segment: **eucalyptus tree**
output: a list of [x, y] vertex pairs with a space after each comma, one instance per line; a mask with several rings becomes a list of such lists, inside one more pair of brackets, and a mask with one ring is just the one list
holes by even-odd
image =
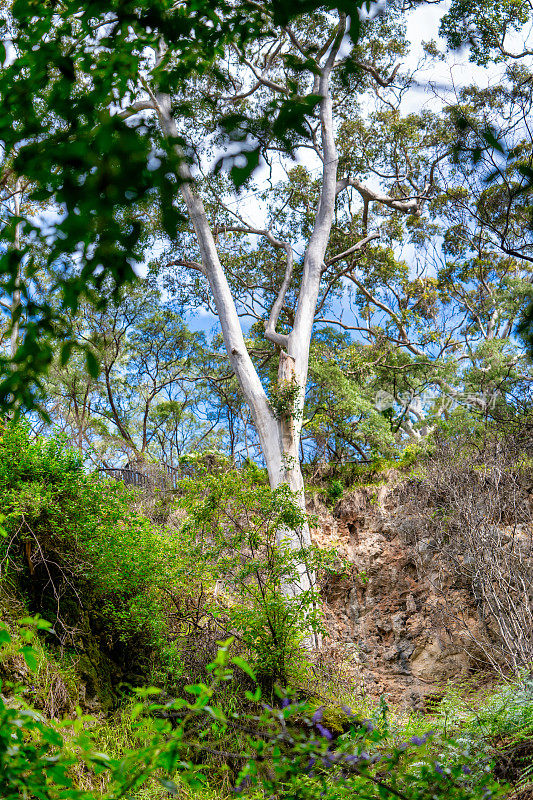
[[[47, 248], [45, 242], [32, 242], [24, 228], [22, 220], [24, 216], [37, 216], [48, 207], [32, 198], [32, 185], [14, 170], [12, 159], [3, 158], [0, 162], [0, 238], [3, 242], [4, 258], [7, 259], [9, 254], [13, 263], [9, 272], [0, 273], [0, 306], [2, 317], [2, 357], [12, 361], [8, 368], [16, 372], [17, 366], [13, 360], [18, 349], [24, 339], [24, 330], [33, 311], [33, 305], [38, 297], [50, 291], [50, 277], [43, 269], [47, 255]], [[5, 248], [6, 240], [10, 242], [10, 248]], [[31, 261], [26, 256], [31, 249]], [[31, 284], [31, 294], [26, 290]]]
[[[17, 167], [40, 187], [41, 196], [56, 198], [64, 211], [52, 228], [49, 264], [70, 258], [69, 270], [57, 278], [66, 306], [74, 310], [83, 294], [101, 303], [106, 280], [111, 281], [111, 295], [124, 280], [134, 278], [134, 265], [150, 242], [150, 231], [143, 227], [139, 208], [156, 200], [163, 230], [154, 232], [152, 245], [167, 237], [166, 267], [176, 272], [187, 293], [205, 281], [219, 321], [230, 366], [250, 412], [273, 487], [287, 483], [304, 506], [299, 453], [313, 326], [327, 323], [345, 295], [346, 280], [364, 294], [378, 273], [401, 270], [418, 318], [419, 336], [423, 320], [431, 318], [431, 283], [423, 274], [414, 280], [394, 252], [403, 215], [415, 231], [434, 188], [436, 153], [432, 129], [423, 120], [417, 137], [402, 135], [401, 97], [410, 82], [399, 67], [408, 50], [402, 26], [405, 8], [391, 4], [386, 13], [360, 21], [357, 4], [316, 11], [313, 4], [296, 5], [292, 14], [283, 13], [283, 3], [263, 6], [251, 1], [201, 4], [194, 16], [187, 4], [100, 5], [70, 0], [58, 9], [18, 0], [14, 7], [16, 59], [3, 70], [0, 97], [16, 125], [1, 125], [0, 136], [9, 148], [22, 143]], [[258, 163], [268, 166], [276, 179], [280, 154], [310, 153], [311, 166], [296, 168], [259, 202], [266, 213], [250, 222], [223, 173], [243, 186]], [[240, 316], [251, 316], [262, 329], [269, 381], [241, 326]], [[396, 132], [383, 146], [369, 134], [368, 113], [359, 109], [377, 105], [379, 118]], [[307, 526], [285, 534], [292, 547], [310, 543]], [[36, 310], [36, 332], [50, 313], [45, 304]], [[44, 230], [25, 218], [24, 224], [38, 238]], [[211, 160], [222, 174], [202, 176]], [[302, 570], [300, 590], [310, 584]], [[61, 358], [68, 359], [70, 342], [66, 342]], [[367, 297], [367, 317], [376, 303]], [[23, 107], [22, 92], [33, 100]]]
[[[33, 201], [52, 205], [53, 214], [44, 219], [23, 211], [17, 223], [0, 228], [0, 279], [10, 288], [16, 281], [23, 261], [31, 277], [21, 277], [19, 290], [29, 310], [15, 358], [1, 354], [0, 404], [4, 407], [34, 408], [39, 400], [41, 380], [55, 355], [49, 339], [60, 342], [63, 361], [71, 357], [72, 343], [68, 320], [83, 299], [105, 306], [102, 288], [106, 279], [115, 299], [122, 285], [136, 280], [135, 264], [143, 258], [146, 242], [143, 225], [137, 212], [139, 204], [159, 195], [165, 230], [174, 231], [178, 218], [169, 199], [182, 179], [181, 166], [184, 156], [165, 138], [148, 130], [143, 121], [125, 123], [116, 106], [135, 101], [145, 72], [146, 53], [170, 44], [164, 70], [156, 69], [156, 81], [161, 89], [183, 92], [188, 81], [215, 70], [225, 47], [257, 40], [263, 35], [263, 12], [255, 0], [199, 0], [193, 3], [112, 0], [106, 7], [95, 0], [67, 0], [59, 5], [25, 0], [2, 0], [0, 7], [0, 145], [2, 156], [0, 183], [5, 184], [6, 170], [29, 184]], [[275, 103], [265, 124], [286, 138], [301, 122], [305, 107], [294, 108], [292, 96]], [[46, 252], [44, 267], [51, 275], [50, 289], [59, 296], [59, 304], [32, 293], [33, 249], [38, 242]], [[269, 0], [265, 7], [281, 26], [300, 13], [309, 13], [324, 2], [305, 0], [288, 5], [282, 0]], [[357, 0], [333, 0], [333, 7], [357, 9]], [[194, 105], [183, 100], [180, 113], [191, 115]], [[154, 137], [160, 149], [158, 162], [153, 157]], [[88, 354], [88, 366], [94, 373], [96, 366]], [[22, 235], [24, 247], [16, 245]]]
[[[530, 262], [530, 255], [519, 245], [517, 250], [517, 230], [509, 225], [511, 206], [522, 205], [521, 228], [527, 243], [528, 233], [533, 227], [530, 198], [533, 187], [533, 167], [531, 160], [532, 135], [529, 121], [531, 105], [531, 77], [533, 50], [531, 18], [531, 4], [526, 0], [498, 3], [483, 3], [478, 0], [454, 0], [441, 21], [440, 30], [450, 48], [467, 48], [470, 61], [483, 66], [502, 64], [506, 66], [506, 76], [502, 75], [503, 90], [513, 87], [504, 99], [503, 108], [508, 108], [511, 96], [515, 114], [504, 113], [494, 120], [497, 103], [490, 102], [486, 93], [480, 102], [486, 113], [487, 105], [491, 106], [492, 118], [484, 128], [479, 126], [479, 117], [475, 114], [463, 112], [459, 103], [455, 119], [456, 126], [467, 138], [474, 139], [474, 147], [460, 143], [457, 149], [470, 157], [470, 163], [475, 167], [480, 161], [491, 165], [485, 173], [486, 182], [493, 186], [492, 198], [499, 198], [495, 207], [497, 223], [493, 228], [488, 219], [491, 203], [486, 204], [485, 224], [499, 239], [502, 251], [511, 256]], [[529, 355], [533, 354], [533, 291], [529, 288], [530, 303], [521, 310], [517, 331], [529, 347]], [[496, 95], [501, 90], [501, 86], [496, 88]]]
[[[391, 425], [399, 437], [421, 438], [458, 403], [484, 413], [519, 385], [531, 382], [531, 365], [513, 332], [531, 294], [531, 263], [533, 240], [529, 221], [531, 211], [527, 172], [531, 165], [530, 109], [533, 98], [531, 72], [524, 63], [505, 67], [500, 85], [483, 88], [469, 85], [451, 97], [439, 113], [422, 112], [402, 116], [393, 108], [379, 109], [366, 121], [356, 114], [345, 126], [346, 144], [358, 142], [361, 170], [371, 147], [373, 157], [367, 170], [409, 176], [422, 158], [431, 175], [432, 193], [426, 204], [424, 216], [382, 220], [380, 242], [373, 242], [352, 266], [347, 264], [346, 279], [353, 285], [352, 318], [336, 321], [364, 342], [368, 368], [382, 394], [383, 409], [392, 414]], [[508, 144], [507, 154], [484, 147], [486, 131], [493, 130]], [[375, 209], [367, 218], [367, 225], [379, 225]], [[351, 372], [356, 372], [360, 358], [355, 356]]]
[[[205, 274], [215, 303], [230, 364], [249, 407], [267, 465], [272, 486], [287, 482], [304, 505], [298, 448], [311, 336], [337, 195], [352, 185], [369, 196], [412, 213], [418, 201], [397, 199], [358, 185], [351, 175], [339, 183], [332, 88], [351, 33], [353, 41], [359, 27], [358, 4], [340, 3], [342, 11], [312, 13], [316, 5], [307, 2], [290, 12], [278, 1], [260, 8], [255, 2], [184, 4], [124, 4], [118, 0], [109, 6], [72, 0], [58, 8], [16, 0], [7, 31], [11, 51], [0, 75], [0, 97], [8, 121], [0, 126], [0, 137], [8, 154], [20, 147], [15, 167], [37, 185], [39, 198], [55, 198], [62, 211], [52, 228], [48, 265], [69, 261], [69, 270], [56, 273], [64, 308], [75, 313], [83, 296], [105, 306], [106, 279], [115, 298], [121, 284], [134, 278], [135, 260], [142, 257], [142, 226], [136, 209], [157, 193], [164, 231], [172, 237], [181, 221], [175, 198], [180, 193], [196, 234], [200, 258], [186, 265]], [[226, 141], [241, 142], [239, 155], [226, 154], [222, 162], [233, 161], [231, 176], [241, 184], [264, 155], [310, 143], [322, 164], [322, 183], [300, 276], [295, 268], [292, 247], [266, 231], [266, 239], [287, 254], [284, 275], [265, 327], [269, 339], [280, 351], [276, 411], [265, 391], [246, 345], [234, 299], [217, 250], [216, 233], [199, 193], [194, 153], [198, 151], [199, 128], [203, 135], [223, 130]], [[28, 351], [58, 320], [45, 300], [28, 321], [23, 352], [16, 355], [24, 370], [5, 376], [2, 389], [4, 402], [16, 394], [29, 406], [34, 399], [23, 379], [37, 375]], [[297, 307], [291, 332], [275, 330], [292, 280], [299, 282]], [[386, 84], [392, 76], [380, 77], [379, 51], [375, 60], [351, 59], [352, 66]], [[12, 276], [24, 255], [11, 246], [2, 261], [2, 269]], [[310, 543], [307, 526], [286, 534], [293, 546]], [[36, 238], [43, 237], [43, 226], [26, 217], [22, 226]], [[60, 360], [67, 361], [73, 348], [71, 340], [63, 344]], [[303, 11], [299, 24], [291, 28], [291, 19]], [[359, 237], [353, 252], [364, 246], [364, 237]], [[96, 374], [94, 355], [87, 363]], [[302, 588], [310, 584], [302, 571]]]
[[[229, 361], [251, 413], [272, 487], [287, 483], [303, 505], [303, 481], [298, 457], [312, 334], [317, 314], [325, 308], [346, 270], [345, 259], [355, 258], [379, 233], [364, 230], [364, 209], [373, 203], [401, 214], [418, 215], [431, 187], [423, 167], [411, 178], [420, 180], [416, 189], [404, 180], [390, 180], [390, 192], [359, 180], [353, 159], [345, 158], [340, 169], [336, 138], [341, 122], [348, 119], [361, 97], [377, 86], [383, 91], [401, 91], [403, 81], [396, 62], [407, 50], [398, 19], [391, 10], [386, 19], [378, 18], [362, 26], [356, 49], [346, 48], [347, 19], [342, 15], [318, 14], [301, 19], [297, 24], [276, 28], [270, 14], [264, 10], [265, 37], [251, 46], [231, 49], [217, 76], [193, 86], [199, 112], [189, 125], [178, 118], [179, 98], [157, 90], [146, 77], [144, 93], [138, 99], [145, 114], [150, 105], [167, 137], [192, 141], [198, 158], [194, 166], [181, 168], [186, 181], [182, 186], [183, 207], [191, 222], [168, 248], [167, 264], [181, 267], [180, 282], [192, 269], [205, 277], [224, 338]], [[304, 167], [296, 167], [284, 186], [277, 186], [269, 199], [264, 225], [250, 224], [243, 213], [229, 203], [224, 180], [203, 182], [198, 178], [202, 165], [202, 141], [215, 148], [213, 117], [225, 117], [227, 125], [244, 126], [244, 120], [256, 120], [255, 137], [247, 140], [248, 160], [262, 158], [270, 164], [281, 147], [279, 140], [264, 135], [261, 124], [274, 97], [297, 94], [308, 107], [307, 121], [291, 145], [306, 148], [313, 154], [319, 175], [314, 179]], [[240, 324], [239, 314], [262, 321], [264, 336], [278, 363], [277, 379], [265, 388]], [[287, 534], [294, 545], [310, 543], [307, 528]], [[153, 74], [162, 69], [169, 51], [164, 48], [154, 57]], [[334, 227], [335, 217], [342, 207], [344, 230]], [[337, 75], [348, 63], [352, 73]]]
[[[190, 332], [179, 314], [165, 304], [156, 284], [148, 277], [121, 293], [120, 303], [110, 303], [105, 310], [98, 310], [85, 302], [71, 323], [75, 334], [76, 352], [65, 365], [56, 359], [47, 382], [47, 410], [53, 424], [68, 433], [84, 458], [98, 465], [115, 465], [119, 456], [137, 460], [157, 459], [173, 467], [184, 450], [198, 448], [215, 427], [207, 421], [204, 409], [206, 402], [205, 386], [202, 382], [201, 365], [204, 358], [204, 339], [201, 334]], [[93, 376], [86, 370], [83, 354], [88, 348], [100, 366], [99, 376]]]

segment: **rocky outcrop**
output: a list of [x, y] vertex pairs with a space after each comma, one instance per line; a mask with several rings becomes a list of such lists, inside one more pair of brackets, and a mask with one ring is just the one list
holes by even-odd
[[388, 699], [401, 707], [425, 711], [431, 700], [439, 695], [448, 680], [466, 678], [482, 665], [483, 657], [477, 643], [483, 636], [474, 601], [465, 587], [455, 586], [445, 573], [429, 541], [419, 537], [414, 543], [409, 535], [409, 520], [402, 516], [389, 487], [365, 487], [346, 494], [331, 511], [315, 497], [309, 497], [308, 509], [317, 519], [313, 540], [322, 547], [335, 547], [344, 562], [337, 572], [328, 572], [322, 581], [321, 589], [328, 632], [323, 645], [336, 660], [344, 663], [363, 692], [373, 697], [385, 694]]

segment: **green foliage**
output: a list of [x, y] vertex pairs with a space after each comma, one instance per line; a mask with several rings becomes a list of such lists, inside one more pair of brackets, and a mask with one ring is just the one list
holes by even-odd
[[519, 32], [529, 18], [530, 6], [523, 0], [505, 0], [501, 2], [482, 3], [477, 0], [454, 0], [441, 22], [440, 32], [446, 39], [451, 48], [457, 49], [465, 45], [470, 45], [470, 61], [486, 66], [492, 58], [497, 61], [504, 59], [506, 44], [505, 39], [509, 32]]
[[[0, 688], [5, 692], [11, 688], [12, 694], [8, 701], [4, 693], [0, 693], [0, 794], [4, 800], [20, 800], [24, 798], [42, 800], [93, 800], [93, 794], [75, 787], [71, 769], [80, 764], [99, 770], [107, 757], [91, 751], [88, 739], [83, 730], [84, 717], [79, 716], [75, 722], [67, 721], [64, 725], [47, 722], [43, 716], [24, 703], [21, 687], [9, 687], [0, 683]], [[51, 627], [41, 619], [25, 620], [26, 626], [23, 630], [26, 642], [20, 649], [32, 671], [37, 665], [37, 658], [32, 646], [32, 629], [44, 629]], [[7, 629], [0, 624], [0, 660], [6, 647], [10, 646], [12, 639]], [[61, 729], [68, 726], [72, 726], [67, 743]]]
[[[152, 722], [150, 744], [141, 751], [144, 771], [139, 769], [137, 752], [128, 753], [114, 774], [120, 778], [137, 770], [137, 786], [150, 774], [158, 776], [164, 786], [176, 792], [181, 781], [194, 788], [207, 785], [209, 778], [209, 757], [215, 755], [236, 759], [241, 767], [232, 785], [246, 796], [264, 796], [301, 800], [323, 797], [338, 800], [361, 796], [377, 800], [394, 797], [410, 800], [478, 800], [502, 796], [506, 788], [497, 784], [490, 774], [490, 763], [458, 739], [427, 731], [404, 740], [394, 735], [385, 706], [380, 707], [377, 723], [361, 718], [348, 708], [339, 709], [337, 715], [341, 724], [335, 731], [327, 725], [328, 710], [305, 701], [297, 701], [279, 692], [274, 705], [262, 702], [261, 691], [247, 692], [248, 709], [228, 714], [217, 699], [218, 692], [231, 677], [234, 667], [247, 667], [238, 659], [232, 659], [227, 641], [210, 667], [215, 677], [210, 684], [187, 687], [195, 697], [195, 703], [179, 700], [163, 707], [178, 712], [175, 730], [160, 721]], [[234, 726], [249, 732], [236, 750], [230, 750]]]
[[508, 782], [517, 790], [529, 784], [533, 771], [533, 694], [530, 676], [526, 673], [516, 680], [483, 690], [467, 682], [449, 684], [443, 696], [436, 699], [429, 709], [431, 715], [412, 715], [409, 719], [391, 720], [394, 737], [425, 736], [430, 729], [437, 732], [434, 739], [435, 746], [440, 741], [441, 751], [438, 757], [443, 766], [454, 766], [466, 752], [474, 779], [481, 780], [490, 772], [500, 780]]
[[470, 737], [475, 741], [484, 741], [488, 759], [495, 761], [495, 774], [500, 778], [516, 786], [528, 785], [533, 779], [533, 688], [531, 676], [525, 672], [520, 681], [506, 685], [491, 694], [474, 709], [467, 700], [465, 704], [470, 713], [470, 717], [462, 729], [461, 735]]
[[116, 481], [102, 481], [83, 473], [78, 456], [58, 437], [48, 440], [31, 438], [27, 426], [10, 423], [3, 429], [0, 439], [0, 495], [4, 516], [4, 536], [0, 543], [1, 558], [4, 565], [3, 581], [18, 584], [26, 594], [30, 606], [53, 619], [55, 633], [63, 643], [72, 644], [72, 636], [83, 614], [87, 614], [92, 628], [99, 631], [108, 648], [121, 650], [136, 643], [137, 655], [160, 647], [165, 628], [165, 605], [161, 594], [171, 582], [177, 555], [176, 543], [168, 532], [156, 528], [141, 514], [134, 511], [135, 494]]
[[349, 344], [343, 339], [339, 340], [330, 332], [322, 332], [321, 340], [313, 346], [310, 368], [310, 382], [306, 399], [304, 430], [305, 434], [313, 437], [317, 444], [317, 457], [334, 463], [361, 457], [367, 454], [371, 455], [382, 454], [390, 457], [396, 449], [390, 422], [377, 408], [376, 400], [377, 382], [369, 364], [370, 354], [358, 344]]
[[214, 474], [206, 472], [182, 483], [183, 504], [189, 515], [179, 534], [181, 551], [182, 591], [194, 592], [209, 587], [212, 594], [204, 610], [216, 619], [219, 629], [234, 636], [249, 655], [259, 678], [270, 685], [278, 680], [287, 681], [302, 657], [301, 646], [303, 639], [320, 629], [320, 620], [316, 610], [317, 593], [311, 588], [289, 597], [285, 587], [298, 587], [305, 571], [314, 572], [328, 558], [314, 547], [294, 549], [285, 538], [287, 531], [300, 531], [309, 521], [285, 485], [273, 491], [258, 478], [255, 464], [238, 471], [232, 470]]
[[270, 402], [278, 419], [283, 419], [294, 415], [297, 407], [298, 399], [301, 394], [301, 389], [294, 379], [274, 384], [270, 390]]
[[[47, 632], [51, 626], [37, 615], [33, 618], [23, 618], [16, 626], [12, 620], [0, 632], [0, 639], [5, 639], [0, 655], [0, 675], [6, 689], [13, 686], [13, 681], [23, 680], [23, 684], [17, 688], [17, 695], [19, 700], [38, 710], [47, 718], [60, 719], [64, 714], [71, 713], [80, 702], [79, 677], [70, 659], [59, 658], [49, 650], [35, 632]], [[13, 604], [10, 596], [10, 609]], [[5, 620], [7, 615], [1, 614]]]
[[[135, 263], [143, 258], [147, 235], [140, 211], [155, 199], [158, 205], [161, 227], [172, 240], [184, 219], [173, 201], [182, 181], [188, 143], [179, 132], [166, 136], [154, 124], [128, 108], [144, 96], [148, 71], [153, 95], [171, 95], [183, 120], [192, 117], [198, 110], [188, 91], [192, 83], [207, 75], [213, 80], [220, 76], [219, 61], [228, 47], [244, 47], [261, 39], [281, 19], [285, 24], [301, 13], [310, 14], [322, 4], [309, 0], [290, 7], [275, 0], [261, 8], [247, 2], [202, 1], [182, 6], [163, 0], [155, 7], [151, 2], [129, 3], [118, 0], [103, 8], [100, 2], [69, 0], [59, 8], [30, 0], [15, 0], [0, 21], [1, 38], [12, 41], [12, 56], [6, 61], [0, 49], [0, 100], [4, 112], [0, 124], [0, 140], [9, 168], [29, 183], [32, 200], [60, 210], [47, 230], [25, 211], [14, 223], [1, 226], [0, 282], [9, 295], [18, 278], [25, 312], [24, 337], [13, 362], [1, 356], [0, 404], [33, 407], [39, 398], [42, 378], [55, 353], [50, 340], [63, 340], [62, 358], [69, 358], [71, 329], [64, 312], [75, 312], [81, 300], [88, 299], [99, 307], [106, 305], [105, 280], [111, 284], [111, 296], [117, 297], [120, 287], [135, 280]], [[235, 153], [222, 159], [237, 187], [247, 180], [259, 162], [259, 151], [246, 142], [260, 130], [266, 139], [274, 138], [284, 150], [291, 149], [295, 132], [302, 131], [306, 114], [312, 113], [318, 98], [300, 95], [293, 83], [289, 96], [276, 96], [258, 121], [238, 112], [224, 119], [220, 111], [214, 123], [226, 144], [236, 144]], [[53, 292], [43, 298], [36, 297], [32, 283], [39, 249]], [[339, 8], [357, 11], [358, 0], [337, 0]], [[158, 53], [163, 46], [165, 56], [154, 69], [148, 53]], [[87, 367], [96, 374], [96, 362], [88, 349]], [[350, 33], [355, 38], [359, 29], [356, 12]], [[16, 244], [20, 233], [23, 246]]]
[[344, 486], [340, 480], [332, 480], [328, 485], [326, 491], [328, 497], [331, 502], [335, 502], [337, 500], [341, 498], [344, 492]]
[[[92, 724], [83, 716], [53, 726], [29, 709], [13, 704], [13, 694], [8, 705], [0, 695], [0, 776], [2, 795], [7, 800], [35, 797], [41, 800], [95, 800], [97, 791], [78, 789], [76, 781], [82, 772], [93, 779], [104, 775], [105, 796], [111, 799], [122, 797], [159, 797], [157, 791], [145, 795], [145, 788], [158, 784], [171, 794], [182, 796], [184, 787], [203, 794], [209, 788], [212, 758], [236, 759], [240, 766], [232, 785], [251, 798], [267, 792], [269, 797], [309, 800], [319, 797], [340, 800], [362, 796], [375, 800], [397, 797], [407, 800], [485, 800], [505, 795], [506, 787], [495, 782], [490, 773], [494, 760], [483, 743], [520, 730], [524, 742], [531, 733], [531, 692], [527, 681], [516, 696], [516, 685], [485, 702], [477, 712], [457, 715], [449, 732], [428, 731], [428, 719], [397, 729], [384, 703], [377, 709], [375, 722], [360, 717], [347, 707], [334, 711], [339, 724], [330, 727], [331, 710], [303, 701], [297, 701], [279, 691], [273, 706], [262, 701], [261, 689], [246, 692], [247, 709], [228, 713], [221, 702], [224, 688], [236, 670], [244, 670], [253, 681], [253, 672], [244, 660], [231, 652], [232, 639], [221, 643], [215, 661], [209, 665], [210, 681], [186, 687], [190, 698], [158, 703], [157, 690], [149, 687], [136, 692], [138, 699], [123, 712], [120, 731]], [[235, 728], [246, 731], [236, 752], [231, 750]], [[10, 644], [10, 635], [2, 628], [0, 649]], [[104, 745], [107, 753], [97, 752], [95, 744]], [[457, 702], [450, 695], [448, 699], [457, 710]]]
[[[175, 464], [182, 453], [202, 441], [204, 448], [210, 444], [208, 426], [199, 419], [198, 406], [205, 404], [206, 388], [201, 380], [206, 348], [203, 334], [190, 332], [181, 316], [165, 302], [155, 276], [151, 273], [132, 287], [122, 289], [119, 303], [110, 303], [106, 310], [97, 310], [85, 301], [72, 321], [76, 346], [88, 343], [103, 373], [97, 378], [88, 374], [84, 356], [79, 351], [72, 354], [67, 364], [60, 364], [56, 358], [46, 381], [46, 408], [84, 455], [90, 453], [93, 463], [116, 463], [118, 448], [131, 458]], [[104, 293], [110, 290], [110, 285], [105, 283]]]

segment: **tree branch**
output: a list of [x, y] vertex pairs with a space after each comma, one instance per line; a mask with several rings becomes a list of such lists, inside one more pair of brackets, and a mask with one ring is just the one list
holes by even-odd
[[292, 279], [294, 264], [294, 259], [291, 243], [277, 239], [270, 230], [262, 229], [258, 229], [244, 224], [242, 227], [238, 226], [221, 226], [214, 229], [214, 233], [223, 232], [238, 232], [247, 233], [264, 236], [275, 247], [279, 249], [284, 249], [286, 253], [286, 267], [283, 281], [273, 305], [265, 329], [265, 336], [268, 340], [281, 347], [287, 348], [289, 336], [284, 334], [277, 333], [275, 329], [280, 314], [282, 309], [284, 300]]
[[335, 206], [338, 161], [333, 124], [333, 108], [330, 85], [331, 73], [346, 30], [346, 18], [344, 14], [338, 24], [335, 37], [320, 76], [315, 76], [315, 82], [318, 81], [318, 92], [322, 97], [320, 105], [320, 121], [323, 155], [322, 186], [313, 229], [305, 254], [303, 272], [293, 330], [289, 336], [288, 352], [294, 359], [298, 379], [304, 386], [307, 376], [310, 344], [315, 315], [324, 258], [331, 231]]
[[[254, 366], [246, 346], [236, 307], [227, 278], [221, 265], [216, 245], [204, 205], [197, 191], [193, 176], [180, 148], [178, 147], [180, 190], [187, 207], [196, 235], [201, 255], [202, 265], [206, 274], [214, 300], [228, 356], [243, 393], [250, 408], [265, 456], [266, 461], [272, 471], [271, 479], [279, 481], [281, 476], [272, 474], [279, 468], [272, 466], [279, 464], [279, 427], [258, 374]], [[171, 114], [170, 96], [163, 94], [154, 95], [163, 133], [173, 139], [177, 139], [178, 133], [177, 125]]]
[[362, 249], [371, 241], [380, 238], [380, 232], [375, 232], [368, 235], [359, 241], [354, 245], [345, 251], [333, 257], [324, 263], [326, 268], [354, 253]]
[[363, 184], [356, 178], [346, 177], [336, 182], [336, 193], [337, 195], [349, 187], [353, 187], [361, 196], [367, 202], [374, 201], [398, 211], [412, 214], [416, 216], [420, 215], [420, 203], [421, 199], [426, 199], [422, 195], [414, 198], [398, 199], [382, 194], [378, 191], [374, 190]]
[[357, 61], [357, 66], [372, 77], [378, 85], [384, 88], [389, 87], [393, 82], [400, 67], [400, 63], [396, 64], [388, 78], [382, 78], [375, 66], [366, 62]]
[[145, 100], [143, 101], [138, 101], [136, 102], [126, 109], [118, 114], [119, 117], [124, 120], [144, 110], [157, 110], [156, 106], [152, 100]]

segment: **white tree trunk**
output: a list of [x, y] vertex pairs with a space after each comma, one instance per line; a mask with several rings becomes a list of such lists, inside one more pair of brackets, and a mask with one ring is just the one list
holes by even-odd
[[[201, 255], [201, 265], [196, 265], [208, 280], [216, 308], [229, 360], [251, 412], [267, 468], [270, 485], [273, 489], [285, 484], [291, 489], [300, 508], [305, 512], [304, 484], [299, 459], [299, 447], [308, 369], [309, 353], [323, 264], [334, 214], [337, 183], [337, 156], [334, 139], [330, 78], [345, 30], [345, 20], [341, 20], [335, 40], [331, 46], [320, 75], [315, 78], [315, 92], [321, 95], [320, 112], [323, 164], [323, 181], [313, 230], [307, 247], [293, 330], [288, 337], [275, 333], [275, 323], [291, 278], [290, 266], [265, 333], [280, 349], [278, 388], [281, 393], [287, 388], [295, 390], [294, 402], [279, 414], [274, 413], [246, 347], [237, 311], [226, 276], [220, 262], [215, 241], [203, 203], [195, 187], [193, 176], [182, 158], [181, 165], [181, 189], [197, 238]], [[172, 116], [170, 97], [160, 94], [153, 97], [163, 132], [172, 139], [178, 136], [178, 129]], [[295, 583], [284, 587], [285, 595], [295, 597], [314, 585], [315, 577], [301, 561]], [[296, 550], [308, 547], [312, 543], [307, 522], [298, 530], [283, 530], [280, 535], [283, 541]], [[287, 258], [292, 260], [292, 251]]]

